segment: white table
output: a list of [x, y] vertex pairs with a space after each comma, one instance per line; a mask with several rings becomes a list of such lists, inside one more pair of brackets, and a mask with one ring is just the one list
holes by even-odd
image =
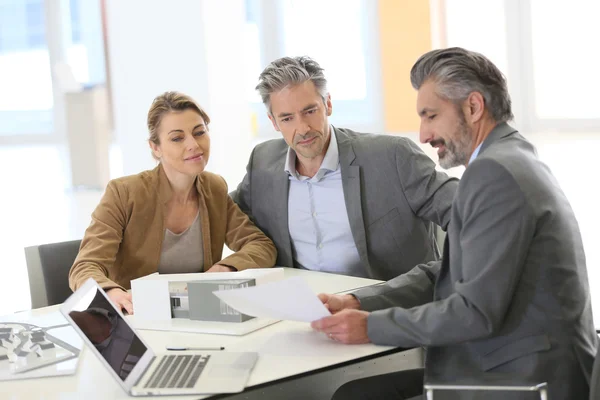
[[[346, 345], [335, 342], [312, 330], [308, 324], [288, 321], [283, 321], [243, 336], [230, 336], [142, 330], [141, 334], [156, 352], [163, 352], [166, 345], [213, 346], [224, 346], [227, 351], [255, 351], [259, 353], [259, 359], [253, 371], [243, 398], [252, 398], [247, 394], [253, 391], [264, 398], [264, 390], [271, 385], [289, 381], [297, 377], [304, 379], [314, 373], [320, 373], [340, 367], [346, 368], [356, 362], [371, 364], [373, 358], [382, 357], [376, 372], [420, 366], [420, 355], [412, 349], [400, 355], [401, 349], [370, 344], [358, 345]], [[92, 352], [85, 350], [81, 354], [77, 374], [70, 376], [4, 382], [0, 383], [0, 399], [86, 399], [131, 399], [112, 378]], [[316, 293], [324, 292], [331, 293], [346, 291], [379, 283], [375, 280], [286, 268], [285, 277], [299, 276], [306, 280]], [[57, 310], [56, 306], [19, 313], [19, 317], [39, 317]], [[171, 399], [205, 398], [209, 396], [176, 396]], [[345, 380], [355, 379], [362, 376], [353, 371]], [[385, 358], [393, 364], [382, 369]], [[393, 360], [396, 354], [404, 359]], [[348, 376], [348, 371], [341, 371], [341, 375]], [[402, 366], [402, 362], [410, 364]]]

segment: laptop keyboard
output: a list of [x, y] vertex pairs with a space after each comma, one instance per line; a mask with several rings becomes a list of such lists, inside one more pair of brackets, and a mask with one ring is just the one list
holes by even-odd
[[209, 355], [205, 356], [197, 355], [164, 355], [160, 361], [158, 366], [144, 386], [144, 388], [193, 388], [198, 380], [210, 357]]

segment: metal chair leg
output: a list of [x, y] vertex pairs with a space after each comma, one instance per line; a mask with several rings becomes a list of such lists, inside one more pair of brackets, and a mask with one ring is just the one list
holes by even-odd
[[427, 400], [433, 400], [433, 389], [427, 389], [426, 394]]

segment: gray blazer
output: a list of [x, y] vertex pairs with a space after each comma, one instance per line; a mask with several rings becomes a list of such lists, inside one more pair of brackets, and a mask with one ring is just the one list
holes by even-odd
[[[459, 181], [435, 170], [435, 164], [409, 139], [397, 136], [358, 133], [347, 129], [334, 128], [338, 144], [344, 196], [353, 237], [364, 268], [363, 277], [387, 280], [410, 270], [414, 265], [440, 258], [436, 244], [434, 224], [438, 224], [445, 229], [449, 221], [451, 204]], [[255, 147], [250, 157], [246, 176], [231, 196], [240, 207], [275, 244], [278, 251], [277, 266], [294, 266], [293, 256], [288, 225], [288, 204], [289, 178], [284, 169], [288, 147], [283, 138], [265, 142]]]
[[[495, 128], [484, 142], [478, 156], [466, 170], [459, 184], [446, 237], [442, 261], [418, 266], [410, 272], [382, 285], [355, 292], [364, 310], [373, 310], [368, 319], [368, 336], [375, 343], [409, 347], [427, 345], [426, 380], [433, 383], [464, 382], [491, 384], [506, 380], [510, 382], [549, 382], [549, 398], [556, 400], [588, 399], [590, 375], [598, 343], [593, 322], [585, 257], [578, 225], [569, 203], [547, 166], [538, 159], [534, 147], [509, 125], [502, 123]], [[525, 394], [488, 392], [483, 399], [530, 399]], [[440, 398], [470, 399], [473, 394], [452, 394], [440, 392]]]

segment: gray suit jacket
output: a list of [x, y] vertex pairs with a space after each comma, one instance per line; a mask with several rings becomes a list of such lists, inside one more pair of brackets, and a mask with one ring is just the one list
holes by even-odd
[[[334, 128], [338, 144], [344, 196], [353, 237], [364, 268], [363, 277], [387, 280], [408, 271], [416, 264], [440, 258], [435, 239], [434, 223], [446, 228], [449, 221], [451, 204], [458, 185], [458, 180], [436, 171], [434, 163], [409, 139], [397, 136], [365, 134], [345, 129]], [[261, 143], [253, 150], [247, 168], [247, 173], [235, 192], [231, 193], [232, 198], [266, 235], [272, 239], [278, 250], [277, 266], [294, 266], [293, 255], [288, 226], [288, 204], [289, 178], [284, 169], [288, 147], [282, 138]]]
[[[460, 182], [453, 206], [442, 261], [418, 266], [410, 272], [380, 286], [359, 291], [356, 295], [364, 309], [373, 310], [368, 319], [368, 335], [374, 343], [409, 347], [427, 345], [426, 380], [430, 382], [476, 382], [489, 385], [500, 381], [521, 382], [549, 382], [549, 399], [558, 400], [588, 399], [590, 375], [598, 341], [593, 322], [585, 257], [578, 225], [569, 203], [549, 169], [537, 157], [534, 147], [509, 125], [502, 123], [495, 128], [484, 142], [479, 155], [466, 170]], [[504, 392], [495, 394], [488, 392], [481, 399], [529, 399], [531, 395]], [[472, 393], [436, 395], [436, 398], [477, 398]]]

